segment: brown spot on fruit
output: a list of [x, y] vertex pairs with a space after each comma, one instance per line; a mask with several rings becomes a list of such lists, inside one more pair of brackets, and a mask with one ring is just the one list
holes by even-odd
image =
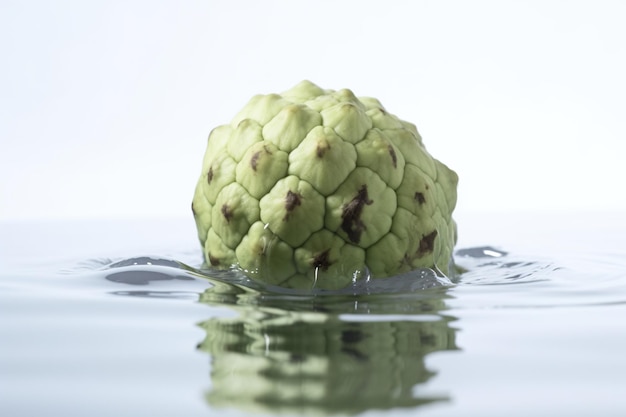
[[223, 215], [226, 221], [229, 222], [233, 218], [234, 214], [231, 208], [226, 204], [223, 204], [221, 208], [221, 212]]
[[211, 166], [207, 174], [207, 178], [208, 184], [211, 184], [213, 177], [213, 171]]
[[388, 150], [392, 159], [393, 167], [396, 168], [397, 168], [397, 156], [393, 147], [390, 143], [388, 146]]
[[370, 205], [374, 202], [368, 198], [367, 186], [363, 185], [354, 198], [348, 203], [343, 206], [342, 218], [343, 220], [341, 226], [342, 230], [347, 234], [351, 242], [355, 243], [359, 243], [362, 232], [367, 228], [361, 219], [361, 216], [364, 205]]
[[219, 259], [214, 257], [209, 253], [208, 255], [209, 261], [212, 267], [213, 266], [218, 266], [220, 264], [220, 260]]
[[260, 156], [261, 152], [262, 151], [258, 151], [254, 153], [250, 161], [251, 168], [256, 172], [257, 170], [258, 160]]
[[318, 143], [316, 150], [316, 154], [318, 158], [322, 158], [325, 154], [330, 148], [330, 145], [326, 144]]
[[414, 196], [414, 198], [420, 205], [425, 203], [426, 200], [425, 199], [424, 194], [420, 192], [416, 192]]
[[412, 260], [411, 256], [407, 253], [405, 253], [401, 260], [399, 262], [399, 268], [401, 268], [405, 266], [410, 266]]
[[420, 241], [418, 249], [416, 253], [416, 257], [421, 257], [429, 253], [431, 253], [434, 249], [434, 242], [436, 237], [438, 233], [436, 229], [434, 231], [428, 234], [423, 236]]
[[282, 221], [288, 221], [290, 214], [294, 211], [296, 207], [301, 205], [302, 196], [297, 193], [293, 193], [290, 189], [285, 198], [285, 207], [286, 213]]
[[316, 255], [313, 260], [311, 264], [312, 267], [316, 269], [320, 269], [323, 271], [329, 270], [328, 269], [332, 263], [330, 260], [329, 253], [329, 249]]

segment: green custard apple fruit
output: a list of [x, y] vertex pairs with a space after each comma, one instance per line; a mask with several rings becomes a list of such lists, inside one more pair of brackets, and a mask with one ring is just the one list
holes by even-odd
[[228, 124], [217, 127], [210, 134], [192, 204], [199, 237], [207, 265], [221, 269], [236, 267], [253, 279], [267, 284], [299, 289], [341, 289], [361, 278], [383, 278], [422, 267], [431, 268], [448, 275], [453, 267], [452, 253], [456, 240], [456, 225], [451, 216], [456, 203], [457, 174], [428, 153], [415, 126], [389, 113], [377, 99], [366, 97], [357, 98], [350, 90], [325, 90], [310, 82], [304, 81], [282, 94], [256, 95]]

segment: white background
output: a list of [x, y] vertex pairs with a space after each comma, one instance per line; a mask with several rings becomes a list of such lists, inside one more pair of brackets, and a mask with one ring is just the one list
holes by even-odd
[[430, 152], [458, 172], [460, 179], [458, 211], [555, 210], [626, 210], [624, 153], [626, 133], [626, 1], [323, 1], [0, 1], [0, 219], [190, 216], [190, 204], [208, 134], [213, 127], [227, 122], [256, 93], [282, 92], [304, 78], [331, 89], [350, 88], [358, 95], [378, 97], [389, 111], [417, 125]]

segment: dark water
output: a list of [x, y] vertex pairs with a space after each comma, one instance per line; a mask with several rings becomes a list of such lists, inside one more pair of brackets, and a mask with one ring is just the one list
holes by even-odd
[[0, 416], [104, 416], [297, 415], [508, 415], [626, 415], [626, 223], [619, 214], [593, 215], [477, 215], [458, 218], [462, 233], [455, 258], [467, 272], [450, 281], [425, 270], [352, 288], [340, 294], [293, 294], [258, 287], [233, 274], [202, 270], [192, 224], [187, 220], [163, 220], [2, 224], [0, 234]]

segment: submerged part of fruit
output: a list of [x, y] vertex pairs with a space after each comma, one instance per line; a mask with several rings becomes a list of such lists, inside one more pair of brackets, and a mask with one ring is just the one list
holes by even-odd
[[210, 134], [201, 172], [193, 200], [192, 208], [207, 265], [218, 268], [238, 267], [253, 279], [274, 285], [293, 288], [340, 289], [363, 277], [382, 278], [422, 267], [433, 268], [447, 275], [452, 267], [452, 253], [456, 238], [456, 225], [451, 217], [456, 201], [457, 174], [427, 152], [415, 126], [387, 112], [378, 99], [358, 98], [349, 90], [325, 90], [306, 80], [281, 94], [257, 95], [237, 114], [230, 124], [217, 127]]

